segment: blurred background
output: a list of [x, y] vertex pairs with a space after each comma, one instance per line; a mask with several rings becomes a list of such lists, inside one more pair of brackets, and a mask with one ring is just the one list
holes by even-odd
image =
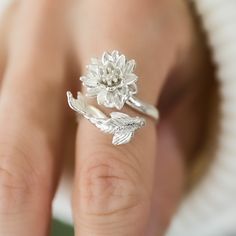
[[73, 228], [70, 226], [65, 224], [60, 221], [56, 220], [54, 220], [52, 225], [52, 229], [51, 236], [73, 236], [74, 234]]

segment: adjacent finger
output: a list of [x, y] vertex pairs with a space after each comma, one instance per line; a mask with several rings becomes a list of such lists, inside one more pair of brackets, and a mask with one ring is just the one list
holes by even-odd
[[9, 36], [10, 31], [12, 27], [12, 21], [13, 21], [16, 14], [16, 12], [18, 4], [12, 4], [6, 8], [4, 12], [1, 12], [0, 17], [0, 46], [1, 44], [0, 51], [0, 82], [1, 82], [4, 72], [6, 64], [7, 51], [7, 47], [8, 47], [7, 43]]
[[49, 228], [51, 202], [56, 184], [58, 173], [58, 165], [60, 161], [64, 114], [65, 66], [65, 49], [63, 33], [62, 13], [59, 6], [55, 7], [52, 1], [33, 2], [29, 1], [21, 1], [14, 24], [14, 28], [11, 32], [8, 60], [2, 91], [0, 103], [0, 215], [0, 235], [15, 235], [22, 236], [33, 235], [38, 236], [47, 235]]

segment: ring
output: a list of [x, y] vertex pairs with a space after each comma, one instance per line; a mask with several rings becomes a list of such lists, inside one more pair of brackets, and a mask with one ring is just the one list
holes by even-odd
[[135, 131], [139, 129], [145, 125], [145, 119], [138, 117], [130, 117], [129, 115], [119, 112], [112, 112], [108, 118], [104, 113], [94, 106], [88, 105], [84, 97], [79, 91], [77, 95], [77, 99], [73, 98], [72, 93], [67, 91], [67, 96], [69, 105], [72, 109], [82, 115], [89, 121], [104, 133], [112, 134], [113, 136], [112, 141], [113, 145], [119, 145], [128, 143], [134, 135]]
[[[142, 113], [158, 120], [159, 114], [155, 106], [146, 103], [134, 96], [137, 92], [137, 87], [136, 83], [139, 77], [133, 73], [136, 65], [135, 60], [127, 60], [125, 56], [117, 51], [113, 51], [110, 53], [104, 52], [101, 59], [95, 58], [91, 58], [91, 63], [87, 67], [87, 75], [80, 77], [80, 79], [86, 88], [86, 97], [97, 97], [97, 104], [110, 108], [116, 108], [120, 111], [125, 104]], [[135, 118], [121, 112], [111, 112], [109, 116], [108, 116], [97, 108], [88, 104], [84, 96], [79, 91], [77, 94], [77, 98], [73, 98], [72, 92], [67, 92], [68, 105], [75, 111], [81, 115], [103, 132], [113, 135], [112, 144], [117, 145], [125, 144], [130, 142], [135, 132], [144, 126], [146, 122], [144, 118], [136, 116]]]
[[134, 71], [136, 64], [135, 60], [129, 60], [122, 54], [115, 50], [110, 53], [108, 52], [104, 52], [101, 58], [91, 58], [91, 64], [87, 65], [87, 73], [85, 76], [81, 76], [80, 79], [83, 83], [86, 88], [86, 96], [91, 97], [97, 97], [97, 103], [104, 106], [108, 108], [115, 108], [121, 110], [125, 104], [140, 112], [157, 120], [158, 120], [159, 116], [158, 110], [153, 105], [143, 102], [134, 95], [138, 92], [136, 83], [139, 77], [134, 73]]

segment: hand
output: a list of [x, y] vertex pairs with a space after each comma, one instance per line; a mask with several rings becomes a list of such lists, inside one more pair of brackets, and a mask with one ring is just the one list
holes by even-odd
[[[23, 0], [12, 10], [7, 38], [6, 54], [2, 53], [0, 68], [4, 68], [2, 80], [0, 107], [0, 235], [8, 236], [13, 235], [23, 236], [32, 235], [48, 235], [51, 213], [51, 203], [54, 195], [63, 161], [70, 155], [65, 150], [66, 143], [74, 143], [73, 132], [70, 132], [69, 125], [74, 123], [75, 117], [66, 102], [66, 90], [76, 91], [79, 79], [74, 76], [82, 74], [91, 57], [100, 55], [104, 51], [118, 50], [136, 60], [138, 65], [136, 73], [141, 77], [138, 84], [139, 90], [138, 97], [152, 104], [158, 104], [161, 116], [158, 127], [151, 119], [147, 119], [147, 126], [137, 133], [130, 144], [117, 147], [111, 146], [111, 137], [102, 133], [85, 120], [80, 121], [76, 136], [75, 171], [75, 179], [73, 201], [73, 207], [76, 235], [86, 236], [91, 235], [135, 235], [163, 235], [182, 195], [185, 180], [184, 159], [193, 156], [200, 144], [206, 114], [203, 100], [209, 90], [210, 82], [203, 77], [209, 73], [205, 70], [208, 64], [206, 52], [189, 7], [183, 0], [171, 1], [106, 1], [89, 0], [73, 1], [50, 1], [46, 0], [37, 2]], [[135, 111], [125, 107], [125, 112], [137, 115]]]

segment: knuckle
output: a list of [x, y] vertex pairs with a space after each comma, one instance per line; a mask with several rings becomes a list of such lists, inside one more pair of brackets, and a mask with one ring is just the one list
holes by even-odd
[[80, 198], [82, 201], [79, 207], [88, 214], [97, 215], [108, 215], [122, 213], [138, 206], [144, 201], [146, 194], [142, 184], [141, 176], [134, 166], [128, 162], [121, 160], [120, 155], [112, 153], [96, 153], [89, 157], [82, 167], [80, 173]]
[[25, 179], [21, 177], [15, 173], [14, 174], [7, 169], [0, 167], [0, 197], [1, 201], [0, 206], [0, 212], [3, 213], [11, 213], [14, 208], [15, 210], [17, 205], [24, 205], [27, 198], [27, 195], [29, 195], [30, 188], [28, 188], [28, 184]]
[[3, 213], [11, 213], [16, 210], [17, 211], [18, 206], [22, 206], [25, 205], [31, 191], [28, 180], [30, 180], [24, 176], [25, 175], [19, 172], [21, 171], [15, 171], [14, 168], [10, 168], [4, 165], [0, 167], [0, 197], [1, 201], [0, 206], [0, 212]]
[[40, 200], [46, 198], [43, 196], [46, 190], [44, 189], [45, 185], [43, 185], [39, 175], [35, 171], [29, 159], [28, 155], [26, 155], [18, 149], [13, 149], [7, 152], [5, 148], [3, 153], [1, 149], [0, 158], [0, 200], [1, 198], [0, 207], [0, 214], [7, 214], [20, 213], [27, 205], [31, 203], [32, 199], [36, 196], [40, 196]]

